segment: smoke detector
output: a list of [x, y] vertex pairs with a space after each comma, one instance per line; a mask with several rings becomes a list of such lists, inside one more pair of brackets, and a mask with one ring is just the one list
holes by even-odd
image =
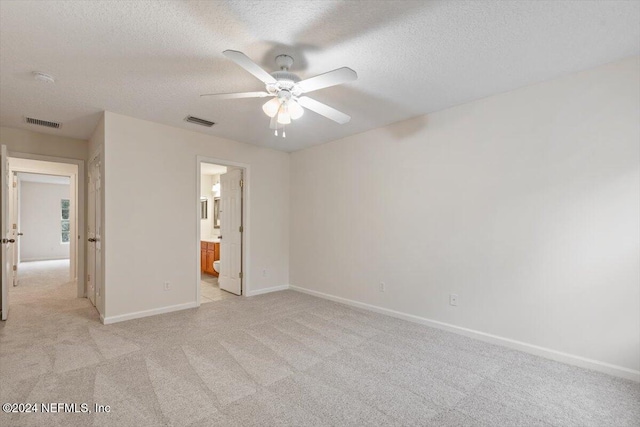
[[54, 83], [55, 81], [54, 77], [48, 74], [34, 71], [32, 74], [35, 80], [38, 81], [48, 83]]

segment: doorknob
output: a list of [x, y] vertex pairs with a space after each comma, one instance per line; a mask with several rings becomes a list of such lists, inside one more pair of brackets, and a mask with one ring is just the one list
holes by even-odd
[[19, 236], [23, 236], [24, 233], [20, 232], [18, 232], [17, 235]]
[[88, 241], [91, 242], [96, 242], [96, 239], [94, 238], [89, 238]]
[[1, 241], [1, 243], [5, 244], [8, 243], [15, 243], [15, 239], [9, 239], [3, 238]]

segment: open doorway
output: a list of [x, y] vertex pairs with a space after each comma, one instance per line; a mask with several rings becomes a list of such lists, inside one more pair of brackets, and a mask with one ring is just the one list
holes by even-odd
[[197, 164], [199, 169], [197, 210], [198, 216], [199, 255], [198, 260], [199, 270], [198, 299], [199, 304], [235, 297], [243, 294], [243, 185], [244, 167], [201, 161]]
[[37, 305], [40, 311], [61, 306], [63, 300], [84, 297], [84, 247], [80, 239], [81, 230], [84, 225], [84, 204], [82, 175], [84, 162], [63, 159], [59, 162], [54, 158], [10, 153], [7, 162], [7, 234], [11, 243], [7, 249], [7, 286], [3, 286], [3, 319], [7, 318], [9, 306], [23, 308]]
[[27, 288], [71, 282], [75, 279], [75, 272], [71, 271], [71, 257], [70, 242], [75, 219], [72, 209], [76, 203], [72, 204], [70, 176], [42, 174], [30, 172], [18, 172], [14, 171], [12, 175], [13, 183], [13, 192], [10, 204], [12, 223], [16, 235], [14, 247], [13, 266], [14, 272], [13, 289], [19, 286]]

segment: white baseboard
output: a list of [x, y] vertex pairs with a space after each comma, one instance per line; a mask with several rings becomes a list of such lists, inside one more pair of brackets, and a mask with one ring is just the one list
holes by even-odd
[[182, 310], [191, 308], [195, 308], [199, 305], [195, 302], [186, 303], [170, 306], [147, 310], [124, 314], [123, 315], [111, 316], [106, 317], [100, 316], [103, 324], [111, 324], [129, 320], [135, 319]]
[[63, 260], [70, 259], [68, 255], [63, 257], [54, 257], [34, 258], [21, 258], [20, 261], [21, 263], [24, 262], [47, 261], [58, 260]]
[[640, 371], [634, 370], [620, 366], [582, 357], [543, 347], [458, 326], [405, 313], [320, 292], [296, 286], [291, 285], [287, 288], [300, 292], [356, 307], [440, 329], [466, 336], [486, 342], [503, 346], [568, 364], [601, 372], [618, 377], [640, 382]]
[[246, 296], [254, 296], [272, 292], [280, 291], [289, 289], [291, 287], [288, 285], [280, 285], [282, 286], [278, 286], [267, 288], [259, 289], [254, 291], [250, 291], [246, 293]]

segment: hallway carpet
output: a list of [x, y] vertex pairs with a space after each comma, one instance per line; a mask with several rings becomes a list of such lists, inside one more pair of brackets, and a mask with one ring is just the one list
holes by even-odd
[[12, 291], [20, 291], [29, 288], [35, 288], [42, 289], [51, 286], [55, 287], [68, 282], [70, 274], [70, 259], [62, 259], [60, 260], [34, 261], [28, 262], [23, 262], [18, 265], [18, 273], [19, 285], [10, 289]]
[[110, 413], [54, 413], [0, 414], [1, 426], [497, 426], [637, 426], [640, 421], [640, 384], [563, 364], [438, 330], [334, 303], [292, 291], [214, 301], [199, 308], [105, 326], [100, 324], [95, 310], [86, 299], [75, 299], [73, 283], [46, 286], [13, 299], [8, 321], [0, 325], [0, 402], [53, 402], [110, 405]]

